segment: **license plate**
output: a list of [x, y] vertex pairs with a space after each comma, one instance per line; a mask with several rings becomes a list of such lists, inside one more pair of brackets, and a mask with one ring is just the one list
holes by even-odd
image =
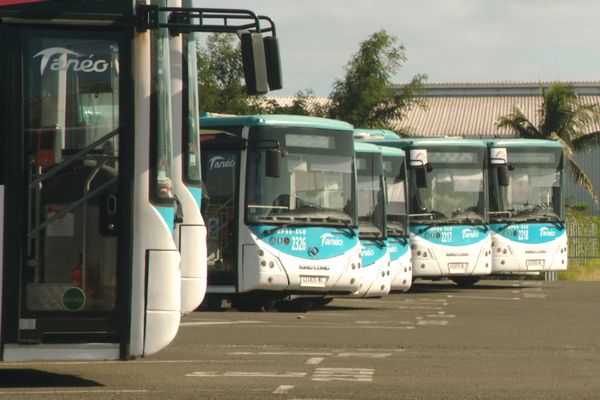
[[526, 263], [527, 267], [530, 268], [544, 268], [545, 264], [545, 260], [527, 260]]
[[328, 280], [328, 276], [300, 276], [300, 282], [301, 286], [318, 287], [324, 287], [326, 284]]
[[458, 262], [460, 263], [448, 263], [448, 268], [453, 271], [455, 271], [466, 272], [468, 268], [468, 263]]

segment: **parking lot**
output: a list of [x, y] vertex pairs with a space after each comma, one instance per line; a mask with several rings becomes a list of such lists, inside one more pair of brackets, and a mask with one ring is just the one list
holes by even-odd
[[57, 398], [74, 399], [338, 399], [596, 399], [600, 390], [600, 282], [489, 281], [480, 283], [471, 289], [461, 289], [448, 282], [416, 283], [411, 292], [378, 299], [337, 299], [325, 307], [305, 313], [284, 313], [196, 312], [184, 317], [176, 340], [165, 350], [151, 357], [127, 362], [51, 362], [3, 363], [0, 367], [0, 398], [21, 399]]

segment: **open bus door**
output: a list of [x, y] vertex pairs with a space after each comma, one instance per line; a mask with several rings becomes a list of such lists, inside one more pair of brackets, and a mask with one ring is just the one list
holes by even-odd
[[1, 101], [4, 125], [2, 142], [5, 196], [4, 211], [4, 231], [2, 341], [5, 357], [11, 345], [32, 343], [105, 343], [106, 358], [118, 358], [124, 331], [128, 328], [119, 317], [124, 311], [122, 298], [117, 295], [128, 271], [127, 256], [121, 253], [127, 246], [122, 235], [127, 223], [121, 210], [124, 190], [123, 168], [119, 160], [124, 114], [122, 98], [124, 89], [120, 73], [129, 69], [120, 54], [127, 54], [130, 40], [127, 35], [116, 31], [81, 30], [20, 24], [1, 24], [0, 30], [3, 58], [1, 73], [3, 87]]

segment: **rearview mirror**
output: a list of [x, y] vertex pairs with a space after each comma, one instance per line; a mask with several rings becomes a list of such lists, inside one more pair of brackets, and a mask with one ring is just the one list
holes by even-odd
[[251, 95], [264, 94], [268, 93], [268, 81], [266, 59], [262, 34], [258, 33], [245, 32], [240, 35], [244, 78], [245, 76], [246, 88], [247, 93]]
[[270, 90], [277, 90], [282, 88], [282, 77], [280, 57], [278, 41], [277, 37], [270, 36], [264, 37], [263, 41], [266, 60], [266, 66], [268, 83]]
[[281, 162], [282, 154], [280, 150], [277, 149], [273, 150], [267, 150], [266, 155], [266, 166], [265, 164], [266, 172], [266, 176], [269, 177], [277, 178], [280, 176], [281, 166]]
[[427, 183], [426, 174], [427, 172], [425, 168], [418, 168], [415, 170], [416, 186], [418, 188], [427, 188]]
[[507, 165], [501, 165], [497, 166], [497, 176], [499, 185], [505, 187], [509, 186], [509, 178], [508, 171], [509, 169]]

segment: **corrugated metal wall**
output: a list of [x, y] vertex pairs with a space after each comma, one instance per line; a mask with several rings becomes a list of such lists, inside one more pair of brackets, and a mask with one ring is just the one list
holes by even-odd
[[[600, 147], [584, 153], [575, 154], [575, 160], [586, 173], [592, 182], [599, 196], [600, 186]], [[567, 175], [565, 181], [565, 187], [564, 189], [567, 202], [572, 205], [586, 204], [588, 207], [588, 211], [592, 212], [596, 214], [600, 214], [600, 209], [595, 205], [593, 200], [586, 190], [575, 184], [574, 180]]]

